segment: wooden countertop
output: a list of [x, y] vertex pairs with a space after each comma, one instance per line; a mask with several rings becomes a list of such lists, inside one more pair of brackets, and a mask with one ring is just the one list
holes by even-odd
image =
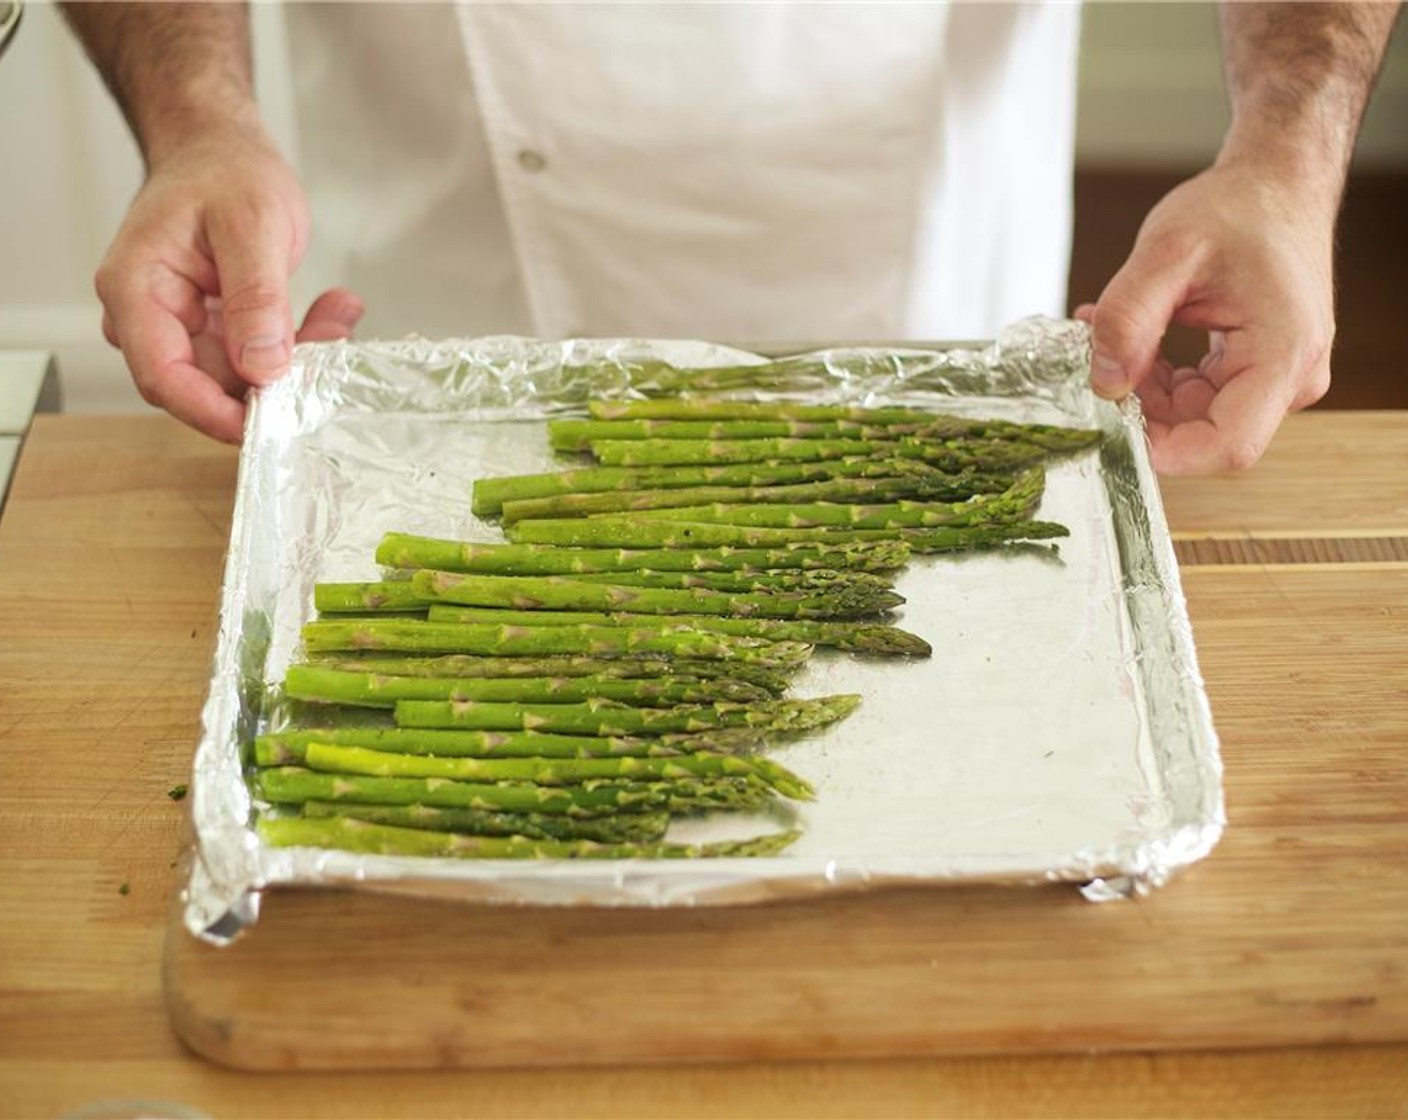
[[[246, 1075], [219, 1068], [186, 1053], [167, 1024], [159, 965], [185, 831], [184, 808], [165, 793], [186, 778], [213, 646], [218, 585], [234, 485], [235, 455], [161, 418], [50, 417], [35, 421], [0, 528], [0, 918], [0, 1114], [55, 1115], [107, 1099], [169, 1100], [212, 1115], [797, 1115], [1402, 1115], [1408, 1112], [1408, 1044], [1082, 1056], [1039, 1055], [451, 1073]], [[1326, 999], [1283, 1008], [1286, 1017], [1321, 1017], [1307, 1039], [1404, 1039], [1408, 935], [1408, 563], [1393, 557], [1408, 528], [1408, 413], [1315, 414], [1293, 417], [1263, 464], [1243, 477], [1169, 481], [1165, 494], [1225, 755], [1231, 830], [1213, 859], [1173, 886], [1192, 906], [1219, 876], [1248, 875], [1244, 914], [1279, 923], [1287, 952], [1314, 928], [1342, 929], [1342, 956], [1315, 956]], [[1238, 651], [1260, 639], [1271, 617], [1286, 624], [1272, 654], [1251, 661]], [[1221, 540], [1254, 549], [1249, 555], [1207, 545]], [[1258, 962], [1223, 962], [1229, 978]], [[1363, 996], [1343, 1000], [1345, 978]]]

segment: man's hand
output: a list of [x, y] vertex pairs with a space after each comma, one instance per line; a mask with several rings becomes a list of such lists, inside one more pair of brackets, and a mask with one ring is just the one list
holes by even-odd
[[[1217, 166], [1176, 188], [1157, 205], [1143, 224], [1130, 257], [1096, 303], [1076, 311], [1093, 323], [1092, 385], [1099, 394], [1116, 399], [1134, 390], [1144, 405], [1155, 468], [1162, 473], [1205, 472], [1248, 467], [1262, 455], [1287, 411], [1308, 406], [1325, 394], [1330, 382], [1329, 355], [1333, 337], [1332, 236], [1338, 197], [1307, 190], [1305, 182], [1283, 182], [1258, 167], [1234, 164]], [[1196, 368], [1175, 368], [1160, 355], [1160, 343], [1170, 321], [1209, 332], [1209, 351]]]
[[230, 442], [240, 441], [248, 386], [267, 384], [286, 371], [293, 342], [349, 336], [363, 310], [359, 300], [344, 289], [329, 291], [314, 302], [296, 335], [289, 307], [288, 282], [307, 245], [309, 220], [302, 189], [290, 169], [259, 131], [235, 127], [200, 138], [156, 162], [97, 274], [97, 289], [104, 308], [103, 333], [122, 350], [142, 398], [211, 436]]
[[247, 8], [241, 3], [104, 3], [65, 3], [64, 14], [123, 111], [142, 150], [148, 176], [96, 277], [106, 338], [122, 350], [142, 397], [209, 435], [231, 442], [240, 441], [248, 387], [271, 382], [286, 370], [293, 342], [348, 336], [363, 312], [359, 299], [340, 288], [318, 297], [295, 335], [288, 301], [288, 281], [306, 250], [310, 220], [302, 189], [264, 130], [254, 101]]
[[[1333, 233], [1350, 153], [1396, 14], [1398, 4], [1224, 3], [1223, 36], [1234, 121], [1215, 166], [1166, 195], [1145, 220], [1129, 258], [1095, 303], [1075, 312], [1092, 323], [1092, 388], [1112, 400], [1136, 391], [1145, 409], [1155, 468], [1164, 473], [1206, 472], [1248, 467], [1260, 458], [1287, 412], [1316, 402], [1329, 388], [1333, 317]], [[1171, 321], [1209, 332], [1209, 351], [1196, 368], [1174, 369], [1160, 354], [1160, 342]]]

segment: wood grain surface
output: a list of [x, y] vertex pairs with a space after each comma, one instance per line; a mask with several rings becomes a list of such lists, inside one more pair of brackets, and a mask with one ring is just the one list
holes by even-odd
[[[357, 1049], [363, 1066], [399, 1060], [407, 1008], [384, 999], [393, 990], [457, 1014], [432, 1044], [433, 1060], [460, 1060], [476, 1029], [503, 1052], [574, 1063], [604, 1059], [642, 1017], [661, 1040], [647, 1058], [675, 1063], [728, 1055], [742, 1065], [510, 1072], [301, 1075], [270, 1080], [219, 1069], [185, 1053], [167, 1024], [158, 969], [185, 828], [183, 807], [165, 794], [186, 776], [208, 669], [234, 473], [234, 455], [159, 418], [115, 421], [73, 418], [39, 420], [0, 530], [0, 951], [0, 1114], [53, 1115], [105, 1098], [171, 1099], [217, 1115], [899, 1115], [1403, 1115], [1408, 1108], [1408, 1047], [1396, 1045], [1214, 1053], [943, 1058], [775, 1063], [809, 1033], [814, 1056], [933, 1050], [936, 1031], [973, 1048], [1237, 1044], [1281, 1038], [1317, 1043], [1404, 1038], [1408, 968], [1408, 764], [1405, 683], [1408, 575], [1384, 566], [1190, 570], [1185, 582], [1225, 751], [1231, 831], [1214, 856], [1163, 892], [1137, 903], [1090, 907], [1063, 891], [915, 891], [715, 913], [564, 915], [454, 907], [317, 892], [276, 893], [251, 937], [222, 959], [189, 942], [172, 942], [167, 970], [202, 969], [212, 1007], [229, 1009], [225, 1039], [211, 1016], [212, 1049], [267, 1022], [273, 1005]], [[1377, 477], [1384, 501], [1338, 518], [1339, 531], [1396, 532], [1408, 500], [1408, 474]], [[1213, 490], [1195, 500], [1174, 486], [1188, 528], [1227, 531]], [[1156, 1024], [1126, 989], [1153, 990], [1180, 1010], [1178, 1022]], [[1392, 463], [1394, 435], [1371, 424], [1359, 444], [1362, 456]], [[1310, 463], [1301, 489], [1312, 503], [1345, 492]], [[249, 1043], [288, 1067], [307, 1056], [259, 1037]], [[1339, 417], [1304, 416], [1287, 422], [1290, 434]], [[1323, 522], [1286, 518], [1270, 527], [1300, 531]], [[441, 934], [453, 971], [422, 938]], [[713, 949], [705, 964], [685, 959], [684, 947]]]

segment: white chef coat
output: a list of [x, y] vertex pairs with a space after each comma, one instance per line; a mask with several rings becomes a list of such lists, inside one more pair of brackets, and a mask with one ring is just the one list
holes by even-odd
[[772, 340], [983, 337], [1024, 314], [1062, 312], [1069, 256], [1077, 4], [843, 4], [408, 5], [290, 4], [289, 44], [297, 104], [300, 164], [315, 214], [307, 281], [347, 284], [367, 299], [364, 335], [513, 333]]

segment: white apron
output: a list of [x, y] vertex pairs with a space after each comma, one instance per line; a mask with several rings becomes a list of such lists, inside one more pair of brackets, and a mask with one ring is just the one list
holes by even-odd
[[289, 43], [299, 115], [299, 155], [314, 211], [314, 242], [300, 287], [345, 283], [367, 298], [366, 336], [485, 334], [688, 336], [739, 341], [982, 337], [1023, 314], [1061, 312], [1069, 262], [1077, 5], [951, 5], [289, 5]]

